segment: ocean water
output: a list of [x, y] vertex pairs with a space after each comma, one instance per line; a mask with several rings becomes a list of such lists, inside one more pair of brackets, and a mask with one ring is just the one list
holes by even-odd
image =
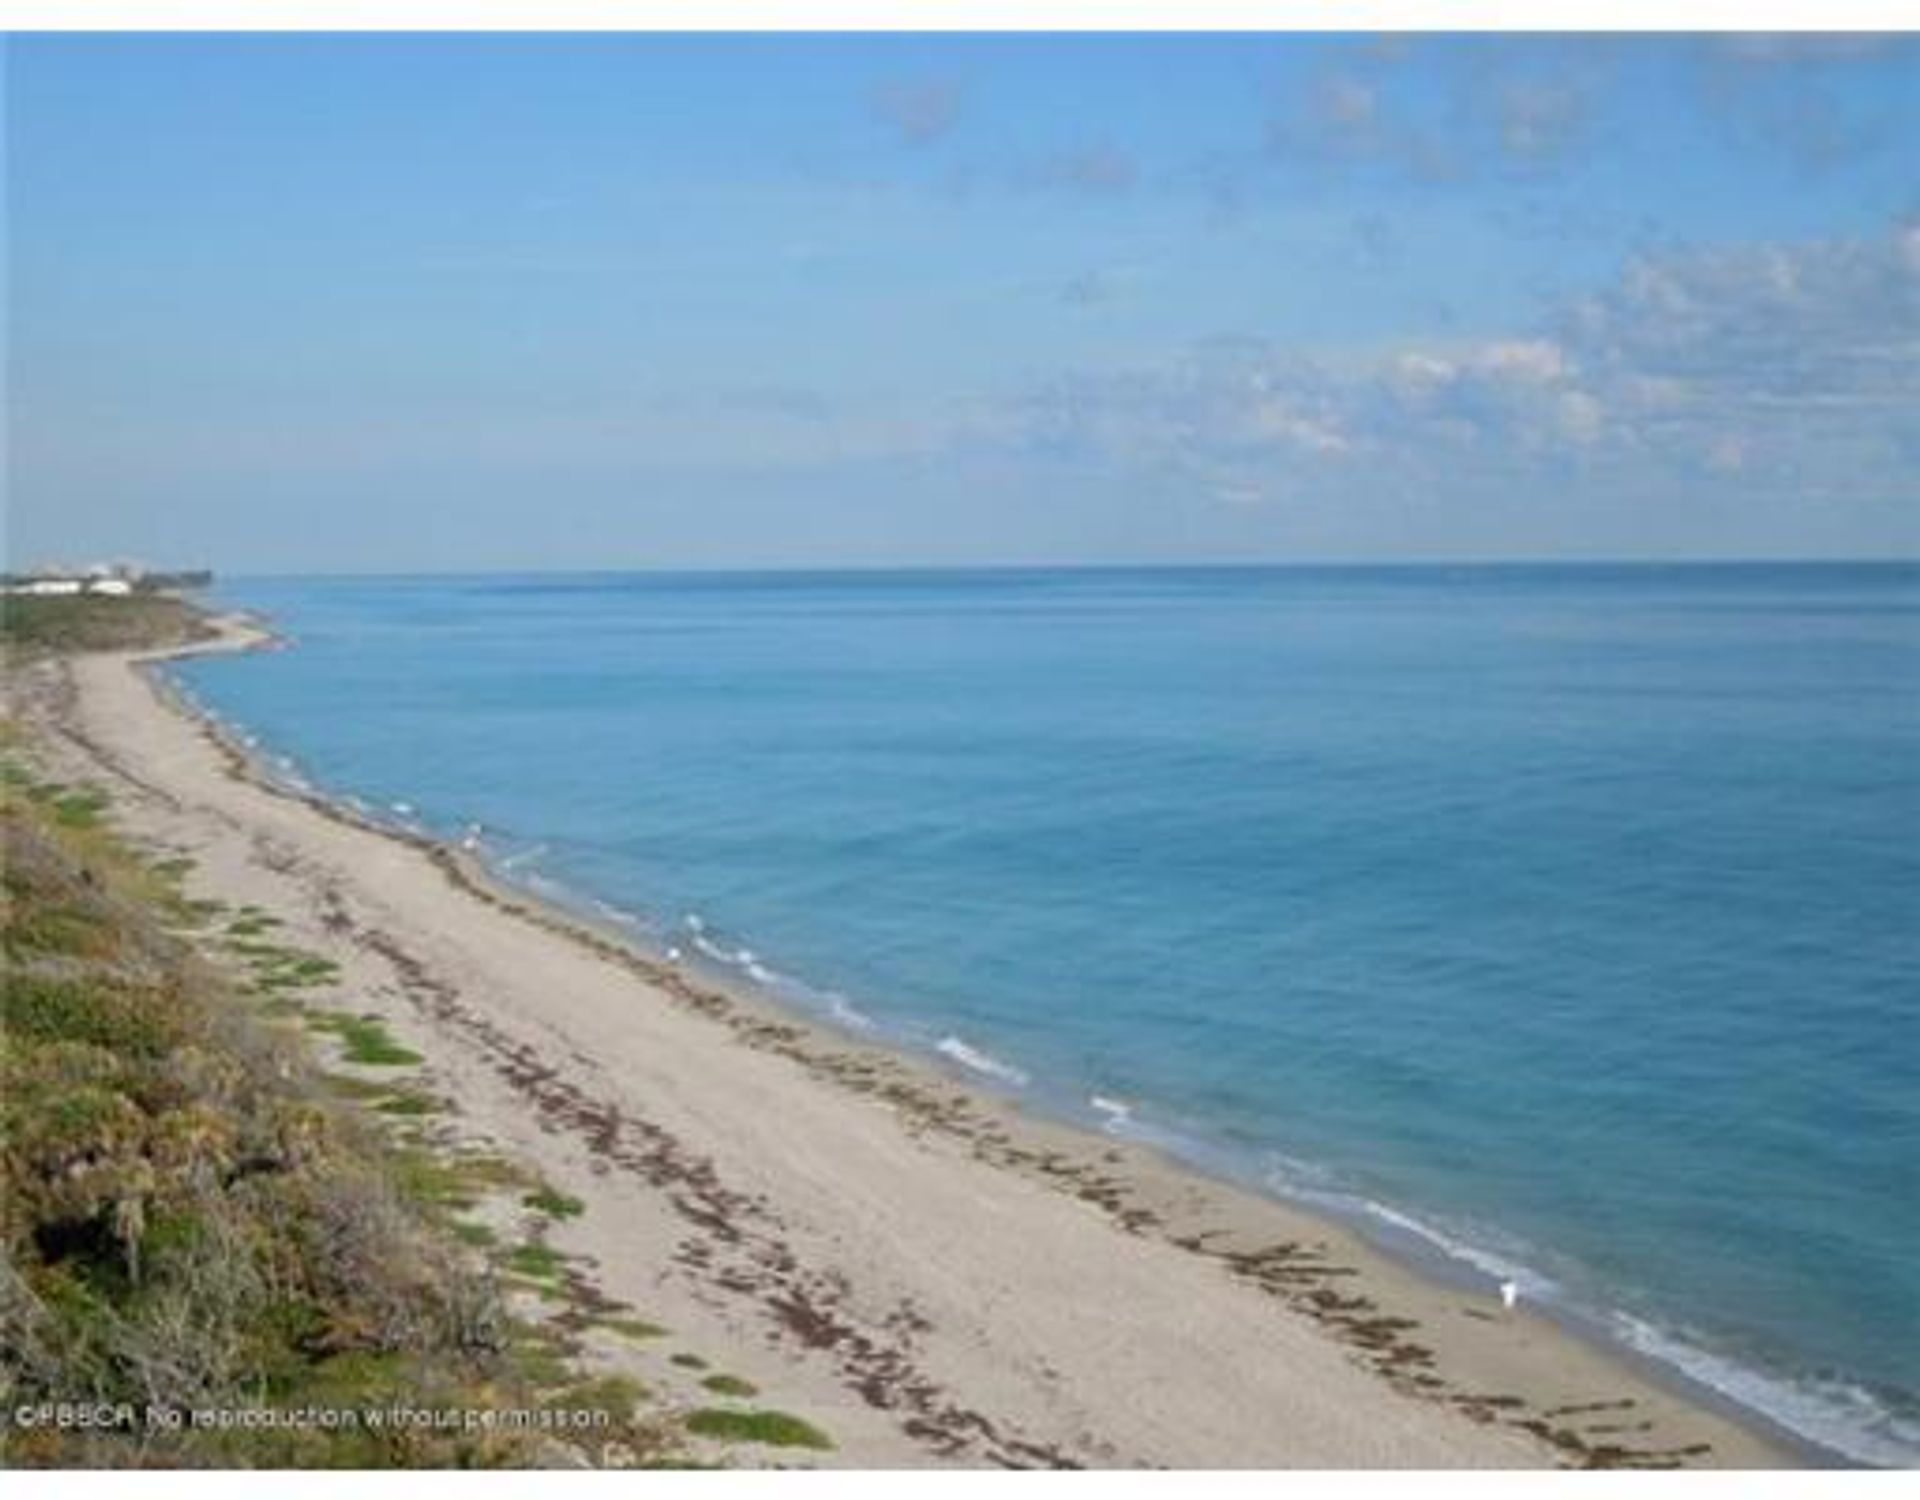
[[270, 614], [292, 649], [178, 666], [186, 689], [316, 787], [448, 835], [472, 826], [508, 873], [843, 1023], [932, 1054], [1049, 1110], [1164, 1143], [1217, 1171], [1337, 1209], [1469, 1276], [1516, 1274], [1531, 1294], [1861, 1462], [1920, 1461], [1920, 567], [1814, 566], [1129, 570], [235, 581], [225, 599]]

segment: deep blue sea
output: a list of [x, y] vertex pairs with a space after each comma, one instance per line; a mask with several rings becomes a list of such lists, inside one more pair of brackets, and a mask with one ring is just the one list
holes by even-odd
[[1212, 1169], [1335, 1208], [1470, 1275], [1517, 1274], [1533, 1295], [1862, 1461], [1920, 1462], [1920, 567], [1814, 566], [1118, 570], [253, 580], [226, 585], [224, 599], [269, 614], [292, 649], [181, 665], [187, 690], [319, 788], [448, 835], [473, 825], [506, 871], [854, 1027], [942, 1056], [1051, 1111], [1166, 1143]]

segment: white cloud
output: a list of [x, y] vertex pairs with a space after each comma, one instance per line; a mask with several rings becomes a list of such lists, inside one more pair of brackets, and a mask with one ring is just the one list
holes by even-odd
[[1064, 379], [1018, 403], [1002, 425], [1006, 437], [1202, 488], [1235, 503], [1337, 494], [1345, 485], [1495, 490], [1531, 476], [1581, 474], [1627, 491], [1707, 480], [1787, 489], [1807, 497], [1912, 493], [1920, 412], [1920, 226], [1901, 225], [1880, 236], [1668, 254], [1628, 262], [1611, 284], [1522, 335], [1435, 346], [1412, 344], [1355, 362], [1304, 359], [1255, 340], [1195, 347], [1162, 364]]
[[1491, 342], [1474, 352], [1473, 363], [1479, 368], [1499, 376], [1535, 384], [1555, 382], [1566, 377], [1568, 370], [1566, 355], [1559, 345], [1548, 339], [1524, 339]]
[[1604, 433], [1606, 419], [1604, 406], [1598, 398], [1585, 391], [1574, 390], [1563, 393], [1558, 400], [1557, 409], [1561, 431], [1575, 443], [1587, 444], [1598, 441]]
[[1735, 473], [1744, 468], [1746, 460], [1746, 445], [1740, 438], [1728, 436], [1718, 439], [1710, 444], [1706, 457], [1707, 466], [1712, 470], [1722, 473]]
[[1569, 84], [1530, 79], [1510, 81], [1498, 89], [1494, 104], [1496, 127], [1501, 148], [1512, 160], [1529, 165], [1543, 165], [1561, 156], [1581, 137], [1588, 125], [1589, 105], [1585, 92]]

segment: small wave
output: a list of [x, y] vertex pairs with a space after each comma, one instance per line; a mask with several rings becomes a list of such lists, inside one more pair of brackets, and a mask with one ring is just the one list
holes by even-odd
[[[1600, 1314], [1601, 1325], [1622, 1344], [1806, 1439], [1863, 1464], [1908, 1468], [1920, 1457], [1920, 1424], [1892, 1410], [1869, 1390], [1840, 1380], [1811, 1378], [1796, 1380], [1770, 1374], [1709, 1350], [1704, 1341], [1667, 1329], [1615, 1308]], [[1270, 1188], [1344, 1216], [1358, 1216], [1385, 1225], [1497, 1283], [1512, 1281], [1529, 1301], [1555, 1305], [1584, 1319], [1596, 1316], [1583, 1298], [1570, 1297], [1557, 1282], [1514, 1256], [1501, 1253], [1375, 1199], [1303, 1186], [1298, 1173], [1276, 1170], [1267, 1175]]]
[[1110, 1132], [1117, 1132], [1131, 1123], [1133, 1118], [1133, 1107], [1126, 1102], [1101, 1095], [1095, 1094], [1088, 1097], [1089, 1106], [1104, 1117], [1103, 1128]]
[[942, 1038], [936, 1046], [936, 1051], [972, 1070], [1018, 1087], [1025, 1087], [1030, 1079], [1024, 1071], [975, 1048], [960, 1038], [950, 1035]]
[[1614, 1311], [1609, 1321], [1618, 1339], [1642, 1354], [1673, 1367], [1740, 1406], [1758, 1412], [1792, 1432], [1866, 1465], [1895, 1468], [1912, 1467], [1920, 1457], [1920, 1423], [1890, 1410], [1873, 1392], [1850, 1382], [1814, 1377], [1796, 1380], [1768, 1374], [1706, 1349], [1700, 1342], [1627, 1313]]
[[690, 941], [699, 952], [714, 962], [746, 974], [758, 983], [768, 987], [785, 983], [785, 978], [761, 962], [760, 957], [754, 950], [746, 947], [730, 948], [712, 940], [704, 923], [690, 917], [687, 924], [691, 935]]
[[591, 904], [596, 915], [609, 922], [631, 929], [639, 929], [643, 924], [640, 918], [625, 909], [592, 897]]
[[1511, 1283], [1533, 1301], [1565, 1301], [1559, 1284], [1515, 1255], [1504, 1253], [1387, 1203], [1333, 1186], [1324, 1168], [1275, 1152], [1266, 1152], [1267, 1169], [1260, 1178], [1263, 1187], [1279, 1196], [1308, 1204], [1347, 1222], [1384, 1226], [1432, 1254], [1482, 1275], [1494, 1284]]
[[844, 1025], [860, 1031], [873, 1031], [876, 1025], [873, 1019], [862, 1012], [844, 997], [836, 994], [828, 996], [828, 1009], [833, 1019]]
[[1329, 1170], [1321, 1164], [1270, 1148], [1261, 1153], [1261, 1159], [1266, 1168], [1262, 1181], [1266, 1186], [1282, 1193], [1304, 1195], [1317, 1190], [1331, 1190], [1335, 1181]]
[[[536, 844], [526, 848], [503, 856], [496, 861], [496, 869], [503, 874], [510, 874], [529, 862], [537, 859], [546, 852], [546, 845]], [[545, 884], [551, 885], [552, 881]]]
[[407, 801], [394, 801], [390, 803], [390, 810], [404, 818], [412, 818], [415, 814], [415, 808]]
[[1497, 1285], [1511, 1282], [1526, 1298], [1536, 1301], [1560, 1301], [1561, 1290], [1557, 1283], [1522, 1261], [1476, 1243], [1375, 1199], [1297, 1186], [1290, 1188], [1294, 1196], [1386, 1225], [1452, 1261], [1475, 1270]]
[[[696, 913], [687, 913], [681, 921], [687, 933], [687, 945], [709, 962], [736, 971], [790, 1004], [826, 1014], [832, 1020], [851, 1029], [868, 1032], [877, 1030], [877, 1023], [836, 992], [817, 990], [803, 981], [764, 962], [761, 954], [748, 946], [730, 947], [716, 940], [706, 920]], [[678, 962], [684, 954], [677, 943], [665, 949], [669, 962]]]

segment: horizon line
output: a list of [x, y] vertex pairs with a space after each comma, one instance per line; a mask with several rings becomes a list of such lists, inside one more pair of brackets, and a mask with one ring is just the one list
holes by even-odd
[[1920, 567], [1920, 553], [1895, 557], [1846, 555], [1810, 556], [1567, 557], [1539, 556], [1438, 559], [1337, 559], [1029, 562], [982, 562], [661, 564], [627, 563], [517, 567], [504, 565], [411, 568], [227, 569], [206, 565], [154, 568], [156, 572], [192, 571], [205, 566], [216, 582], [231, 579], [325, 579], [646, 576], [778, 576], [1106, 572], [1413, 571], [1555, 568], [1577, 570], [1686, 568], [1833, 567]]

